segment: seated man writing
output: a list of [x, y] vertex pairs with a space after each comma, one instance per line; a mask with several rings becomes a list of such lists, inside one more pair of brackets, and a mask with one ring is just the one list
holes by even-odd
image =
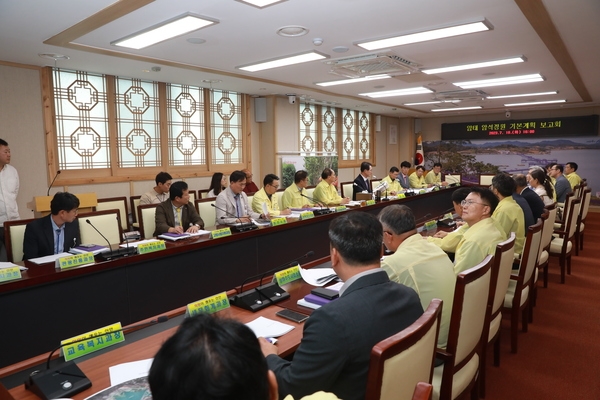
[[190, 233], [195, 233], [204, 227], [204, 223], [194, 206], [189, 201], [189, 195], [187, 182], [179, 181], [171, 185], [169, 191], [169, 199], [161, 203], [156, 207], [155, 218], [155, 228], [154, 237], [167, 232], [181, 234], [185, 232]]

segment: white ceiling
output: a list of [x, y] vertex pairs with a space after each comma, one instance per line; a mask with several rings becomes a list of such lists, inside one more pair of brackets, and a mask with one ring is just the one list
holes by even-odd
[[[153, 80], [232, 90], [259, 96], [294, 94], [307, 98], [379, 114], [425, 118], [441, 115], [430, 111], [435, 105], [405, 107], [403, 103], [432, 100], [435, 94], [425, 94], [369, 100], [358, 93], [426, 86], [437, 92], [460, 89], [450, 82], [496, 78], [517, 75], [540, 73], [546, 81], [529, 84], [483, 88], [489, 95], [558, 91], [557, 95], [533, 98], [464, 101], [456, 106], [482, 105], [484, 110], [446, 113], [452, 115], [460, 114], [503, 112], [507, 102], [566, 99], [565, 107], [580, 107], [600, 104], [600, 46], [594, 41], [600, 39], [600, 0], [418, 0], [289, 0], [260, 10], [235, 0], [46, 0], [0, 0], [0, 60], [37, 66], [54, 65], [53, 61], [38, 57], [38, 53], [58, 53], [68, 55], [70, 59], [57, 61], [57, 67]], [[429, 68], [477, 62], [522, 55], [528, 60], [524, 63], [442, 74], [435, 76], [420, 73], [397, 76], [391, 79], [321, 88], [315, 82], [343, 79], [329, 72], [330, 67], [321, 61], [251, 73], [239, 70], [235, 67], [315, 49], [335, 59], [369, 53], [353, 43], [367, 40], [478, 20], [483, 17], [494, 27], [491, 31], [392, 48], [392, 53]], [[186, 12], [190, 12], [218, 20], [218, 24], [136, 51], [111, 46], [111, 42]], [[277, 36], [276, 30], [287, 25], [300, 25], [310, 30], [306, 36], [292, 38]], [[546, 105], [518, 109], [552, 109], [562, 106]], [[332, 51], [335, 46], [349, 47], [348, 51], [342, 54]], [[188, 38], [202, 38], [205, 44], [190, 44]], [[324, 40], [320, 47], [312, 43], [315, 37]], [[152, 66], [161, 66], [161, 72], [151, 72]], [[535, 7], [530, 11], [522, 11], [521, 7]], [[560, 36], [553, 36], [554, 28]]]

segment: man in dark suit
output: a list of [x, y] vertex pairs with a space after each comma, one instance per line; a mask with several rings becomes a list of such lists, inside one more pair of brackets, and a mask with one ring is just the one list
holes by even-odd
[[528, 203], [533, 215], [534, 221], [537, 221], [545, 211], [544, 206], [544, 202], [540, 196], [534, 191], [530, 189], [527, 185], [527, 177], [523, 174], [518, 174], [513, 177], [516, 184], [516, 193], [520, 194]]
[[277, 356], [277, 348], [263, 338], [259, 339], [269, 367], [276, 375], [281, 399], [290, 393], [296, 399], [321, 390], [331, 392], [343, 400], [365, 399], [366, 388], [371, 350], [376, 343], [401, 331], [413, 323], [423, 312], [418, 295], [413, 289], [390, 281], [385, 271], [380, 268], [383, 232], [381, 224], [375, 217], [367, 213], [354, 212], [345, 214], [330, 222], [329, 235], [331, 243], [331, 263], [334, 270], [344, 283], [341, 289], [339, 298], [314, 311], [305, 323], [302, 340], [291, 362]]
[[181, 234], [185, 232], [190, 233], [195, 233], [204, 227], [204, 223], [194, 206], [189, 201], [189, 194], [187, 182], [179, 181], [172, 184], [169, 190], [169, 199], [161, 203], [156, 207], [155, 218], [155, 228], [154, 237], [167, 232]]
[[371, 163], [367, 162], [362, 162], [360, 168], [360, 173], [354, 181], [353, 186], [353, 195], [352, 199], [356, 201], [356, 194], [365, 191], [372, 194], [371, 186], [369, 180], [372, 176], [372, 167]]
[[80, 235], [79, 224], [76, 218], [80, 202], [76, 196], [70, 193], [62, 192], [57, 192], [51, 201], [51, 214], [42, 218], [37, 219], [27, 224], [24, 236], [23, 250], [24, 252], [23, 260], [57, 254], [68, 251], [73, 247], [78, 246], [81, 242]]

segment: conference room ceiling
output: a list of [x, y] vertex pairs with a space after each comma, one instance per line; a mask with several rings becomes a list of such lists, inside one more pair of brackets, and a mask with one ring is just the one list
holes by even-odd
[[[445, 115], [496, 113], [508, 110], [537, 110], [600, 105], [600, 46], [595, 42], [600, 36], [600, 0], [457, 0], [451, 1], [429, 0], [412, 1], [394, 0], [287, 0], [261, 9], [236, 0], [112, 0], [40, 0], [14, 1], [2, 0], [0, 4], [0, 60], [38, 66], [55, 65], [62, 68], [229, 90], [261, 96], [296, 94], [297, 99], [391, 116], [424, 118]], [[414, 72], [409, 74], [395, 67], [392, 78], [326, 87], [315, 83], [346, 79], [331, 72], [331, 60], [373, 54], [384, 54], [376, 60], [396, 60], [395, 65], [410, 63]], [[219, 21], [211, 26], [138, 50], [115, 46], [112, 42], [188, 12]], [[356, 45], [369, 40], [435, 29], [484, 19], [493, 28], [488, 31], [370, 51]], [[324, 60], [248, 73], [237, 67], [313, 50], [329, 57]], [[540, 73], [544, 81], [525, 84], [475, 88], [465, 91], [453, 83]], [[420, 70], [502, 59], [524, 55], [526, 61], [521, 63], [429, 75]], [[362, 93], [422, 87], [430, 88], [431, 93], [372, 99]], [[301, 26], [309, 31], [303, 37], [282, 37], [276, 32], [284, 26]], [[567, 103], [529, 106], [508, 106], [504, 104], [563, 99]], [[498, 99], [488, 99], [484, 96], [552, 92], [557, 94]], [[481, 110], [467, 111], [433, 112], [432, 109], [482, 106]], [[53, 61], [38, 56], [45, 53], [67, 55], [70, 59]], [[373, 73], [381, 64], [355, 68], [358, 74]], [[404, 104], [437, 100], [462, 100], [453, 102], [408, 106]], [[335, 52], [340, 48], [347, 48], [347, 52]]]

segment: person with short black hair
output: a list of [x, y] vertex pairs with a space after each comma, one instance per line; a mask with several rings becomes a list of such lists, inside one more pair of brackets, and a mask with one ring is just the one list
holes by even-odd
[[140, 205], [149, 204], [156, 204], [161, 203], [169, 199], [169, 190], [172, 183], [172, 178], [170, 174], [166, 172], [161, 172], [156, 175], [155, 180], [156, 185], [153, 190], [143, 194], [140, 199]]
[[242, 171], [237, 170], [232, 172], [229, 178], [230, 182], [229, 187], [222, 191], [217, 197], [215, 204], [216, 204], [215, 225], [243, 223], [250, 223], [252, 218], [257, 219], [265, 218], [264, 215], [253, 211], [249, 203], [247, 195], [243, 190], [246, 184], [246, 174]]
[[355, 179], [353, 183], [353, 195], [352, 200], [356, 200], [356, 194], [361, 192], [372, 193], [371, 187], [369, 179], [371, 179], [373, 175], [372, 168], [372, 164], [366, 161], [361, 163], [360, 169], [360, 173]]
[[428, 185], [430, 187], [434, 185], [445, 186], [443, 187], [447, 186], [447, 182], [443, 181], [442, 180], [442, 176], [441, 172], [442, 164], [438, 162], [436, 162], [431, 170], [425, 176], [425, 181]]
[[468, 224], [469, 228], [465, 231], [461, 240], [458, 244], [455, 252], [454, 271], [456, 275], [473, 267], [479, 263], [488, 255], [492, 255], [495, 253], [496, 245], [507, 238], [503, 230], [491, 217], [499, 203], [498, 199], [491, 190], [475, 186], [471, 188], [471, 192], [462, 203], [462, 218]]
[[155, 226], [154, 237], [164, 233], [174, 233], [178, 234], [189, 233], [195, 233], [204, 228], [204, 223], [193, 204], [189, 203], [189, 194], [187, 182], [179, 181], [174, 183], [170, 186], [169, 195], [169, 199], [161, 203], [156, 207], [155, 216]]
[[281, 203], [281, 207], [286, 208], [294, 208], [298, 209], [303, 208], [308, 208], [314, 204], [305, 196], [307, 196], [305, 188], [307, 187], [309, 182], [308, 177], [308, 171], [300, 170], [294, 174], [294, 184], [287, 187], [282, 196]]
[[417, 167], [416, 165], [416, 169], [409, 177], [410, 187], [413, 188], [424, 188], [431, 187], [431, 185], [428, 185], [425, 181], [425, 179], [423, 175], [425, 170], [425, 169], [422, 165], [418, 165]]
[[335, 186], [334, 183], [337, 179], [335, 172], [330, 168], [325, 168], [321, 175], [321, 181], [316, 187], [313, 193], [313, 199], [324, 206], [336, 206], [346, 204], [351, 200], [347, 197], [343, 198], [339, 195]]
[[401, 192], [402, 188], [398, 180], [398, 178], [400, 171], [396, 166], [392, 166], [389, 171], [388, 175], [382, 179], [382, 182], [386, 182], [388, 184], [387, 188], [385, 192], [390, 195], [394, 196]]
[[574, 162], [567, 162], [564, 167], [564, 171], [566, 179], [568, 180], [570, 184], [572, 189], [573, 189], [582, 182], [581, 178], [576, 172], [578, 168], [578, 164]]
[[[515, 232], [516, 236], [515, 243], [515, 254], [521, 254], [525, 241], [525, 237], [526, 229], [524, 211], [512, 196], [517, 186], [511, 176], [503, 172], [494, 176], [492, 180], [491, 191], [498, 197], [499, 201], [498, 205], [493, 212], [492, 217], [502, 228], [506, 237], [510, 236], [511, 232]], [[533, 219], [530, 209], [526, 203], [529, 218]]]
[[400, 175], [399, 173], [398, 179], [400, 184], [403, 189], [409, 189], [410, 187], [409, 172], [410, 167], [411, 169], [411, 163], [407, 161], [403, 161], [400, 165]]
[[280, 186], [280, 181], [278, 176], [274, 174], [267, 174], [263, 180], [263, 186], [259, 191], [254, 194], [252, 201], [252, 210], [257, 213], [263, 213], [263, 204], [265, 204], [269, 216], [289, 215], [292, 211], [288, 208], [281, 210], [278, 203], [278, 196], [276, 193]]
[[[433, 236], [428, 236], [427, 240], [439, 247], [444, 251], [448, 253], [454, 253], [461, 240], [464, 233], [468, 228], [468, 224], [463, 221], [457, 222], [458, 228], [451, 232], [447, 232], [439, 229]], [[471, 189], [466, 187], [462, 187], [455, 190], [452, 194], [451, 198], [455, 213], [460, 217], [462, 217], [462, 201], [465, 200], [468, 195], [471, 191]]]
[[516, 186], [515, 193], [518, 194], [527, 201], [532, 213], [533, 221], [537, 221], [545, 211], [544, 206], [544, 202], [541, 197], [527, 186], [527, 179], [525, 175], [521, 174], [517, 174], [513, 176]]
[[24, 260], [67, 252], [73, 247], [76, 247], [81, 244], [79, 224], [77, 217], [78, 209], [80, 202], [76, 196], [67, 192], [57, 192], [51, 201], [51, 214], [33, 221], [26, 225], [23, 244]]
[[564, 203], [566, 199], [567, 194], [571, 193], [572, 189], [570, 184], [563, 174], [564, 167], [560, 164], [554, 164], [550, 170], [550, 175], [555, 181], [554, 186], [555, 194], [555, 198], [558, 203]]
[[259, 340], [268, 365], [277, 377], [280, 397], [290, 394], [297, 398], [321, 390], [328, 391], [345, 400], [363, 400], [365, 396], [371, 350], [376, 343], [401, 331], [413, 323], [424, 312], [419, 299], [413, 289], [390, 281], [385, 271], [380, 268], [380, 259], [382, 252], [383, 229], [377, 218], [366, 212], [349, 212], [337, 217], [330, 223], [329, 232], [331, 255], [331, 265], [344, 284], [340, 290], [339, 298], [313, 311], [304, 324], [302, 340], [291, 362], [277, 356], [277, 347], [262, 338]]
[[394, 252], [392, 255], [384, 257], [381, 264], [382, 269], [387, 273], [391, 281], [399, 283], [414, 289], [419, 296], [422, 305], [425, 310], [434, 298], [442, 299], [444, 305], [442, 312], [438, 341], [438, 347], [442, 348], [446, 347], [453, 300], [456, 277], [451, 260], [445, 252], [434, 244], [427, 241], [418, 233], [413, 212], [405, 205], [391, 205], [386, 207], [379, 213], [378, 217], [383, 227], [383, 243], [387, 249]]
[[228, 184], [227, 176], [220, 172], [217, 172], [213, 174], [209, 188], [209, 192], [207, 194], [207, 198], [217, 197], [219, 193], [225, 189]]

